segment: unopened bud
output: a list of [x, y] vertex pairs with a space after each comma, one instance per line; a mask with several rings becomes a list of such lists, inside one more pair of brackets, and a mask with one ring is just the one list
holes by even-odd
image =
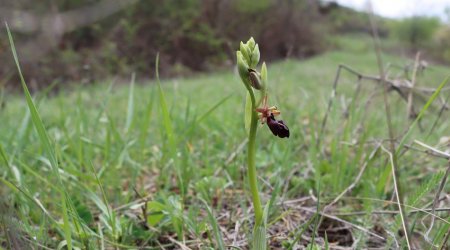
[[261, 79], [259, 74], [256, 70], [249, 68], [248, 70], [250, 82], [252, 87], [258, 90], [261, 90]]

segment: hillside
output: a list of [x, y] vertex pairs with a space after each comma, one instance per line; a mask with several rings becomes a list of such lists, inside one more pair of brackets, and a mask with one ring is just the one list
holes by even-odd
[[[60, 167], [61, 181], [81, 218], [69, 218], [69, 224], [74, 233], [74, 246], [131, 248], [141, 246], [149, 249], [216, 248], [219, 236], [229, 245], [246, 249], [252, 221], [249, 196], [246, 192], [245, 161], [244, 148], [246, 135], [243, 119], [245, 91], [237, 75], [231, 69], [223, 72], [163, 80], [162, 84], [165, 98], [161, 98], [154, 81], [138, 82], [132, 85], [111, 81], [65, 89], [56, 94], [36, 93], [35, 99]], [[290, 246], [305, 247], [314, 236], [318, 246], [355, 247], [393, 247], [406, 244], [401, 239], [401, 225], [396, 203], [393, 199], [394, 188], [388, 154], [384, 151], [389, 147], [382, 88], [378, 82], [363, 80], [356, 96], [357, 77], [346, 72], [342, 73], [325, 130], [321, 130], [338, 65], [345, 64], [365, 75], [378, 75], [376, 58], [366, 36], [338, 41], [340, 50], [327, 52], [303, 61], [287, 60], [268, 64], [271, 96], [270, 103], [281, 108], [283, 120], [289, 125], [291, 136], [288, 140], [274, 137], [264, 125], [259, 128], [257, 146], [257, 166], [264, 203], [274, 196], [275, 202], [269, 212], [269, 240], [273, 249]], [[1, 222], [17, 233], [0, 236], [0, 246], [7, 247], [13, 241], [22, 246], [43, 245], [52, 248], [65, 244], [60, 187], [51, 166], [42, 140], [33, 128], [33, 123], [39, 123], [29, 113], [23, 96], [19, 94], [2, 94], [0, 118], [0, 157], [4, 170], [0, 179], [5, 185], [0, 186], [2, 201]], [[423, 238], [432, 217], [417, 210], [430, 208], [446, 167], [445, 161], [426, 153], [414, 140], [447, 150], [442, 142], [450, 133], [447, 111], [438, 117], [440, 107], [437, 100], [427, 111], [419, 126], [414, 127], [398, 160], [400, 186], [405, 199], [405, 208], [414, 240], [411, 244], [419, 248], [429, 248], [431, 243]], [[388, 94], [397, 144], [413, 121], [406, 118], [407, 104], [393, 90]], [[436, 88], [448, 75], [448, 67], [431, 65], [417, 79], [417, 87]], [[400, 69], [393, 67], [389, 75], [403, 77], [402, 67], [415, 62], [389, 54], [383, 54], [383, 64], [399, 65]], [[449, 223], [443, 213], [444, 218], [436, 220], [430, 236], [434, 244], [442, 244]], [[420, 112], [430, 95], [423, 99], [414, 97], [415, 109]], [[322, 210], [350, 186], [350, 190], [326, 210]], [[176, 140], [172, 144], [168, 142], [169, 131]], [[78, 223], [86, 225], [86, 229], [81, 230]], [[318, 208], [323, 213], [313, 216]], [[207, 216], [209, 207], [213, 216]]]

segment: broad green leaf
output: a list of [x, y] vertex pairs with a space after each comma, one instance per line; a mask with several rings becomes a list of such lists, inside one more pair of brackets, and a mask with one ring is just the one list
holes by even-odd
[[147, 222], [149, 225], [154, 227], [155, 226], [165, 217], [164, 213], [160, 212], [156, 212], [154, 213], [150, 213], [147, 217]]
[[158, 212], [166, 210], [166, 206], [163, 204], [159, 202], [155, 201], [151, 201], [147, 203], [147, 208], [152, 211], [156, 211]]

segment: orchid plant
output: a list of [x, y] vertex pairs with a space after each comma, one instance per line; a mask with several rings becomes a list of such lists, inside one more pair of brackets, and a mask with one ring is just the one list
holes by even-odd
[[[258, 121], [268, 126], [273, 135], [283, 138], [288, 138], [290, 134], [288, 127], [282, 120], [278, 120], [274, 117], [281, 113], [277, 106], [268, 106], [267, 75], [267, 68], [265, 62], [263, 62], [260, 72], [256, 69], [260, 59], [260, 53], [258, 44], [256, 44], [254, 39], [250, 38], [246, 43], [240, 42], [240, 49], [236, 52], [237, 58], [237, 65], [240, 77], [247, 90], [246, 106], [245, 111], [245, 126], [248, 133], [247, 167], [249, 184], [251, 193], [255, 216], [255, 222], [253, 230], [253, 244], [252, 248], [256, 250], [263, 250], [267, 248], [266, 235], [266, 226], [267, 210], [262, 208], [258, 188], [255, 162], [256, 144], [256, 134], [258, 127]], [[254, 93], [259, 93], [258, 100]]]

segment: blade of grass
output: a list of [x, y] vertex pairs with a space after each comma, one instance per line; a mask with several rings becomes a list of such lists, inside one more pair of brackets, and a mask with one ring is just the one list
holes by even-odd
[[[175, 170], [178, 181], [178, 187], [180, 188], [180, 192], [184, 201], [184, 196], [186, 193], [184, 187], [184, 181], [181, 168], [178, 162], [181, 158], [176, 156], [176, 146], [177, 142], [174, 134], [172, 122], [163, 89], [162, 88], [159, 76], [159, 53], [157, 53], [155, 64], [155, 71], [157, 84], [158, 88], [159, 100], [161, 109], [161, 113], [163, 117], [163, 124], [167, 138], [168, 142], [168, 151], [169, 153], [164, 156], [167, 157], [167, 156], [175, 162]], [[184, 207], [184, 202], [180, 204]], [[168, 177], [166, 181], [170, 180]], [[183, 230], [183, 227], [180, 228]], [[166, 185], [167, 187], [170, 185]], [[178, 234], [179, 236], [182, 234]]]
[[448, 82], [450, 78], [450, 76], [447, 76], [440, 84], [421, 110], [416, 118], [410, 126], [405, 134], [402, 138], [399, 144], [395, 153], [398, 155], [402, 149], [406, 141], [409, 137], [410, 136], [413, 129], [418, 123], [428, 109], [434, 101], [439, 95], [441, 91]]
[[229, 95], [225, 97], [219, 101], [213, 106], [204, 113], [198, 118], [194, 119], [196, 120], [190, 124], [193, 124], [187, 128], [184, 133], [184, 135], [189, 135], [190, 133], [196, 126], [198, 124], [207, 117], [215, 110], [228, 100], [234, 94], [229, 94]]
[[267, 222], [268, 217], [272, 214], [272, 210], [274, 207], [275, 201], [277, 197], [281, 197], [279, 195], [283, 181], [280, 179], [279, 178], [272, 192], [271, 197], [267, 204], [266, 203], [266, 208], [267, 210], [265, 218]]
[[164, 93], [160, 82], [159, 73], [159, 52], [156, 57], [155, 66], [155, 71], [157, 84], [158, 88], [159, 100], [163, 119], [163, 123], [169, 144], [169, 148], [171, 153], [171, 157], [175, 151], [175, 140], [173, 131], [173, 127], [171, 121], [170, 115]]
[[13, 174], [12, 171], [13, 171], [10, 164], [2, 145], [0, 143], [0, 155], [3, 160], [5, 165], [8, 167], [11, 172], [11, 174]]
[[446, 101], [443, 101], [442, 107], [440, 109], [438, 115], [435, 120], [428, 133], [426, 137], [426, 139], [433, 133], [437, 125], [443, 114], [447, 109], [450, 98], [450, 91], [449, 91], [445, 100]]
[[386, 82], [386, 76], [382, 61], [381, 54], [381, 44], [379, 39], [378, 30], [376, 25], [375, 18], [370, 5], [369, 7], [370, 9], [369, 20], [373, 34], [372, 39], [374, 46], [378, 67], [381, 82], [384, 86], [383, 91], [383, 96], [387, 126], [390, 141], [389, 145], [390, 147], [389, 149], [391, 158], [392, 172], [392, 176], [394, 180], [395, 191], [398, 203], [399, 210], [401, 214], [402, 223], [404, 234], [408, 249], [411, 249], [407, 218], [400, 204], [404, 202], [403, 192], [400, 185], [397, 185], [398, 181], [396, 180], [401, 178], [398, 165], [397, 156], [394, 139], [395, 139], [394, 131], [392, 123], [391, 112], [391, 108], [387, 98], [388, 92], [388, 85]]
[[105, 205], [107, 211], [106, 211], [110, 221], [112, 229], [112, 233], [114, 237], [114, 239], [115, 241], [117, 236], [116, 233], [116, 219], [113, 215], [110, 209], [110, 206], [107, 199], [106, 193], [103, 188], [103, 186], [98, 176], [92, 163], [91, 161], [90, 163], [91, 169], [96, 179], [98, 185], [101, 191], [102, 196], [104, 204], [104, 207]]
[[73, 249], [72, 248], [72, 234], [70, 228], [67, 208], [66, 205], [66, 196], [65, 187], [62, 182], [60, 177], [58, 164], [55, 153], [51, 145], [50, 140], [41, 118], [33, 101], [30, 93], [24, 79], [18, 59], [18, 58], [14, 43], [8, 24], [5, 22], [6, 27], [11, 48], [14, 59], [19, 75], [20, 79], [24, 92], [27, 104], [31, 114], [31, 118], [35, 127], [44, 150], [49, 158], [53, 171], [63, 192], [61, 192], [63, 205], [62, 214], [63, 216], [65, 237], [67, 241], [67, 246], [69, 250]]
[[[316, 214], [320, 214], [320, 215], [315, 221], [312, 237], [311, 242], [313, 242], [314, 244], [316, 233], [318, 236], [318, 229], [320, 225], [322, 222], [323, 213], [320, 213], [320, 195], [321, 183], [321, 179], [318, 179], [318, 183], [316, 184], [317, 190], [317, 195], [316, 210]], [[312, 249], [312, 244], [311, 247], [310, 249]]]
[[[24, 190], [19, 187], [13, 183], [12, 183], [5, 179], [0, 177], [0, 182], [2, 182], [14, 192], [23, 194], [25, 198], [29, 200], [39, 207], [39, 208], [50, 220], [55, 226], [55, 228], [58, 232], [63, 230], [65, 228], [61, 228], [60, 222], [59, 222], [54, 218], [51, 215], [43, 206], [40, 202], [36, 201], [33, 197]], [[103, 237], [103, 236], [96, 233], [89, 228], [85, 229], [89, 230], [90, 236], [95, 237], [114, 246], [118, 247], [121, 249], [135, 249], [135, 246], [131, 246], [114, 242], [108, 240]], [[72, 212], [68, 211], [67, 211], [69, 215]]]
[[203, 120], [207, 117], [215, 110], [230, 98], [234, 94], [229, 94], [229, 95], [225, 97], [219, 101], [204, 113], [197, 119], [195, 120], [197, 124]]
[[128, 104], [126, 121], [125, 126], [125, 131], [126, 135], [128, 133], [131, 126], [133, 120], [134, 110], [134, 91], [135, 77], [135, 73], [133, 73], [131, 79], [129, 93]]
[[25, 113], [25, 114], [19, 126], [16, 127], [11, 134], [6, 145], [12, 145], [14, 141], [15, 141], [19, 142], [14, 151], [11, 158], [14, 158], [15, 152], [19, 150], [24, 142], [23, 138], [27, 138], [28, 132], [29, 134], [30, 120], [30, 112], [27, 106]]
[[[27, 135], [28, 131], [29, 124], [30, 118], [30, 112], [28, 108], [27, 109], [25, 115], [22, 121], [21, 126], [19, 126], [12, 132], [7, 144], [12, 144], [13, 140], [20, 142], [22, 142], [22, 138]], [[54, 81], [48, 86], [41, 90], [40, 91], [36, 97], [36, 99], [35, 103], [39, 103], [57, 84], [58, 82]], [[21, 148], [21, 144], [20, 143], [17, 147], [17, 148]]]
[[450, 235], [450, 229], [448, 229], [447, 233], [445, 235], [439, 248], [439, 250], [443, 250], [448, 248], [448, 244], [447, 243], [449, 239]]
[[395, 175], [396, 169], [395, 171], [394, 157], [392, 153], [388, 150], [383, 147], [381, 147], [383, 151], [385, 151], [389, 156], [389, 161], [392, 169], [391, 169], [393, 176], [394, 188], [397, 205], [399, 210], [399, 214], [401, 219], [404, 232], [405, 236], [406, 244], [407, 242], [408, 249], [411, 249], [409, 241], [409, 238], [405, 235], [409, 235], [409, 230], [408, 232], [404, 231], [409, 229], [408, 228], [405, 223], [405, 217], [406, 215], [402, 206], [402, 203], [400, 199], [399, 191], [398, 186], [397, 179]]
[[64, 195], [63, 194], [61, 198], [62, 206], [62, 211], [63, 215], [65, 214], [66, 216], [63, 216], [63, 226], [66, 242], [67, 240], [67, 246], [69, 250], [73, 249], [72, 248], [72, 243], [71, 230], [68, 215], [67, 217], [68, 212], [66, 203], [66, 199]]
[[45, 129], [41, 118], [33, 101], [30, 93], [23, 77], [21, 69], [16, 52], [12, 36], [9, 29], [8, 25], [6, 24], [10, 45], [20, 78], [21, 82], [24, 92], [27, 104], [30, 111], [32, 120], [35, 126], [37, 132], [41, 141], [42, 145], [48, 156], [52, 166], [52, 169], [57, 177], [60, 182], [60, 176], [58, 170], [58, 164], [47, 133]]
[[12, 183], [7, 180], [3, 178], [0, 178], [0, 181], [8, 187], [14, 192], [23, 194], [25, 198], [29, 200], [39, 207], [39, 208], [55, 225], [58, 230], [60, 226], [59, 224], [41, 204], [34, 199], [31, 195], [21, 188], [13, 183]]
[[219, 227], [211, 209], [205, 200], [201, 199], [201, 200], [204, 204], [207, 210], [208, 214], [208, 218], [212, 227], [217, 244], [217, 249], [224, 250], [226, 249], [224, 244], [223, 239], [220, 233]]
[[152, 115], [153, 107], [154, 94], [155, 92], [153, 88], [152, 88], [150, 96], [150, 99], [146, 107], [144, 114], [143, 121], [141, 125], [140, 132], [139, 143], [142, 149], [143, 148], [145, 147], [146, 138], [148, 138], [149, 128]]
[[22, 168], [26, 171], [30, 173], [38, 179], [40, 180], [47, 185], [53, 189], [59, 192], [61, 192], [61, 189], [53, 184], [53, 183], [43, 176], [41, 175], [37, 172], [32, 169], [33, 168], [28, 167], [28, 165], [23, 162], [19, 160], [17, 160]]
[[[97, 127], [101, 124], [103, 124], [100, 121], [103, 115], [105, 115], [107, 107], [108, 106], [110, 97], [112, 96], [111, 93], [113, 89], [115, 83], [115, 79], [113, 79], [108, 86], [108, 87], [104, 93], [103, 94], [104, 98], [105, 97], [99, 105], [100, 105], [98, 112], [94, 121], [96, 121], [94, 124], [93, 130], [96, 131], [97, 131]], [[108, 116], [108, 122], [109, 120], [110, 116], [109, 118]]]
[[312, 217], [305, 223], [301, 226], [301, 229], [297, 234], [294, 240], [289, 245], [289, 246], [288, 250], [292, 250], [295, 245], [300, 239], [304, 232], [308, 229], [312, 222], [316, 220], [316, 218], [319, 214], [318, 213], [314, 213]]

